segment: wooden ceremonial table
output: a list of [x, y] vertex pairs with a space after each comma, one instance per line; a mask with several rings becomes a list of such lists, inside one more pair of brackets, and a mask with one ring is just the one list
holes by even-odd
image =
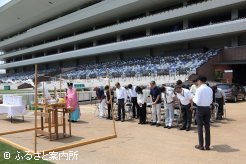
[[[72, 113], [72, 108], [68, 108], [66, 107], [66, 103], [57, 103], [55, 104], [40, 104], [39, 103], [38, 108], [41, 108], [40, 112], [37, 111], [37, 116], [40, 116], [41, 118], [41, 128], [39, 129], [37, 129], [37, 134], [48, 137], [51, 141], [61, 139], [59, 138], [71, 137], [71, 121], [69, 121], [69, 130], [69, 134], [66, 133], [66, 115], [68, 114], [69, 117], [68, 118], [69, 120], [71, 111]], [[45, 131], [44, 124], [44, 118], [47, 118], [48, 127], [48, 131]], [[62, 115], [61, 124], [59, 124], [58, 119], [58, 113], [61, 113]], [[62, 126], [62, 133], [59, 133], [58, 130], [59, 126]], [[45, 112], [42, 111], [45, 110]]]

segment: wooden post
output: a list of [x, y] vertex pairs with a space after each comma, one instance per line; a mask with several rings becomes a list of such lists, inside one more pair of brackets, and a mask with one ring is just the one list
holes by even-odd
[[[59, 87], [59, 98], [62, 98], [62, 80], [61, 75], [60, 73], [59, 85], [60, 89]], [[61, 117], [61, 123], [65, 121], [66, 120], [62, 118], [66, 116], [62, 114]]]
[[43, 92], [42, 96], [43, 94], [43, 102], [45, 102], [45, 94], [44, 81], [42, 83]]
[[117, 138], [116, 126], [115, 125], [114, 111], [113, 102], [114, 100], [112, 98], [110, 84], [110, 80], [108, 75], [107, 73], [108, 81], [109, 91], [110, 99], [112, 99], [110, 103], [112, 111], [112, 117], [113, 123], [114, 133]]
[[62, 96], [62, 90], [61, 87], [62, 89], [62, 84], [61, 73], [60, 75], [60, 99]]
[[[44, 82], [42, 82], [43, 94], [42, 93], [43, 97], [43, 101], [45, 104], [45, 95], [44, 86]], [[41, 117], [41, 126], [43, 131], [43, 124], [44, 120], [43, 122], [43, 117]], [[44, 109], [46, 113], [45, 107], [43, 104], [43, 109], [41, 109], [41, 111], [42, 113]], [[45, 117], [45, 121], [46, 123], [46, 119]]]
[[57, 98], [57, 90], [55, 85], [54, 88], [54, 98]]
[[[43, 95], [42, 93], [43, 97], [43, 109], [41, 109], [45, 111], [46, 114], [47, 112], [47, 104], [48, 102], [46, 98], [47, 94], [46, 96], [45, 93], [44, 81], [42, 82], [43, 90]], [[45, 124], [46, 122], [47, 124], [48, 120], [45, 116]], [[43, 117], [41, 117], [41, 121], [43, 125]]]
[[37, 80], [38, 76], [38, 66], [39, 65], [35, 64], [35, 136], [34, 151], [36, 154], [37, 150], [37, 115], [38, 101], [38, 97], [37, 93], [38, 95], [37, 90], [37, 82], [38, 78]]

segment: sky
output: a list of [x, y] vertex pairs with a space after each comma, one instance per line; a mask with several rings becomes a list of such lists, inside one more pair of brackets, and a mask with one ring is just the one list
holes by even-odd
[[12, 0], [0, 0], [0, 7], [1, 7], [7, 3], [11, 1]]

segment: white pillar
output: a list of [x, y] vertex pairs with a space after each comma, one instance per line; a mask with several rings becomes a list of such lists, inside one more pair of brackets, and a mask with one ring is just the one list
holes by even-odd
[[77, 51], [78, 47], [75, 43], [74, 48], [75, 51], [76, 49]]
[[231, 39], [231, 46], [233, 47], [237, 47], [239, 45], [239, 41], [238, 36], [233, 36]]
[[150, 36], [151, 34], [151, 29], [150, 28], [146, 28], [146, 36]]
[[231, 12], [231, 19], [233, 20], [238, 18], [239, 16], [238, 9], [233, 9]]
[[188, 19], [183, 19], [183, 29], [188, 29], [189, 27], [189, 23]]
[[117, 42], [120, 42], [121, 40], [121, 35], [119, 34], [118, 33], [116, 38]]
[[93, 46], [97, 46], [97, 41], [95, 40], [93, 40]]

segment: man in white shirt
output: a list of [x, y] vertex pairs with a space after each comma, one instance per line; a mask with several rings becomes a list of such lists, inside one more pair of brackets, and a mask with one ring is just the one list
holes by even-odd
[[170, 128], [172, 128], [172, 124], [174, 116], [174, 111], [175, 99], [175, 95], [173, 91], [170, 87], [164, 87], [164, 85], [161, 89], [162, 94], [162, 98], [164, 102], [165, 116], [165, 121], [164, 128], [172, 129]]
[[218, 86], [213, 86], [213, 88], [215, 96], [215, 102], [218, 103], [219, 107], [218, 105], [218, 110], [216, 119], [218, 120], [222, 120], [222, 117], [224, 113], [225, 96], [225, 94], [223, 90], [219, 88], [216, 87]]
[[211, 118], [210, 105], [212, 104], [213, 98], [213, 93], [212, 89], [205, 84], [207, 78], [203, 76], [199, 76], [198, 79], [198, 89], [197, 89], [195, 97], [193, 99], [194, 103], [196, 103], [197, 107], [196, 115], [196, 119], [198, 126], [198, 131], [199, 145], [196, 145], [195, 148], [200, 150], [204, 150], [204, 146], [203, 129], [203, 124], [205, 127], [205, 148], [206, 150], [210, 150], [210, 116]]
[[192, 116], [193, 103], [192, 98], [193, 98], [191, 93], [188, 89], [182, 88], [182, 86], [181, 85], [177, 85], [175, 88], [175, 92], [177, 93], [177, 97], [179, 101], [179, 105], [181, 109], [181, 113], [183, 118], [183, 124], [180, 130], [183, 130], [190, 131], [191, 126]]
[[129, 84], [128, 87], [129, 96], [131, 100], [132, 104], [133, 119], [134, 118], [136, 118], [136, 120], [139, 116], [139, 109], [137, 107], [137, 94], [135, 90], [137, 88], [134, 86], [131, 85], [133, 84]]
[[195, 94], [198, 86], [196, 78], [194, 81], [193, 79], [193, 84], [190, 88], [190, 91], [194, 97]]
[[152, 121], [151, 126], [157, 125], [155, 126], [158, 127], [162, 124], [160, 124], [161, 118], [161, 93], [160, 88], [156, 86], [156, 82], [155, 81], [151, 81], [150, 84], [150, 94], [152, 102]]
[[[123, 122], [125, 121], [125, 104], [127, 100], [127, 96], [126, 89], [123, 87], [121, 87], [119, 82], [118, 82], [115, 84], [116, 88], [116, 93], [118, 104], [118, 119], [115, 121], [120, 121], [120, 119], [122, 123]], [[122, 112], [122, 116], [121, 114]]]
[[137, 103], [139, 110], [139, 124], [145, 124], [146, 122], [146, 109], [147, 97], [146, 93], [144, 93], [142, 88], [137, 86], [136, 88], [137, 96], [137, 101], [138, 105]]

